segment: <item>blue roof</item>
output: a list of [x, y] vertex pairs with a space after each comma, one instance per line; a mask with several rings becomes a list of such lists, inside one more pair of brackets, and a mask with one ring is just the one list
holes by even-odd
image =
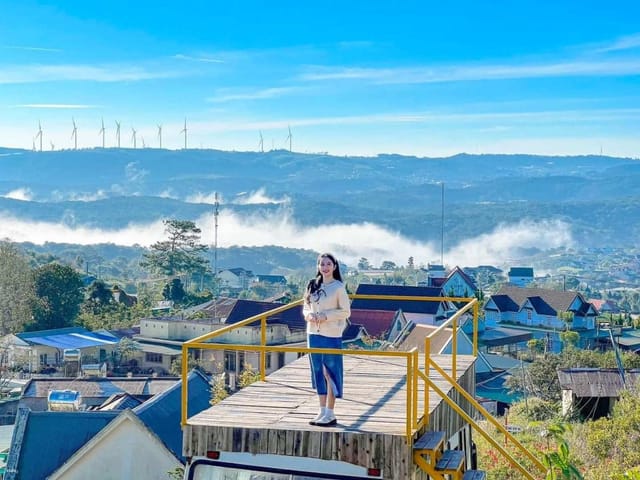
[[[225, 323], [232, 324], [242, 321], [252, 316], [257, 315], [282, 306], [283, 304], [271, 302], [266, 302], [238, 299], [226, 319]], [[302, 313], [302, 306], [297, 306], [281, 312], [277, 315], [271, 316], [267, 319], [267, 324], [286, 324], [292, 329], [306, 329], [306, 323], [303, 318]], [[259, 325], [259, 321], [255, 321], [252, 325]]]
[[[119, 412], [30, 412], [24, 415], [18, 414], [5, 475], [4, 480], [31, 479], [44, 479], [56, 470], [118, 415]], [[24, 422], [24, 433], [20, 435], [21, 430], [18, 426], [18, 422]], [[19, 458], [15, 457], [19, 450]]]
[[528, 297], [528, 300], [537, 313], [543, 315], [549, 315], [553, 316], [557, 315], [556, 309], [554, 309], [539, 296], [534, 296], [532, 297]]
[[[509, 311], [514, 312], [519, 312], [519, 307], [513, 300], [510, 296], [502, 294], [497, 294], [490, 297], [493, 302], [496, 306], [497, 310], [501, 312], [505, 312]], [[490, 309], [485, 307], [486, 311]]]
[[[352, 309], [376, 310], [396, 311], [400, 310], [411, 313], [436, 314], [440, 305], [443, 302], [435, 301], [388, 300], [354, 299], [351, 306]], [[356, 294], [371, 295], [421, 296], [430, 297], [442, 297], [442, 289], [435, 287], [424, 287], [393, 285], [360, 284], [357, 289]]]
[[505, 386], [505, 382], [509, 375], [500, 375], [489, 380], [482, 382], [476, 384], [476, 398], [483, 398], [510, 404], [514, 403], [522, 398], [522, 394], [518, 392], [512, 392], [509, 388]]
[[[184, 462], [186, 460], [182, 453], [183, 441], [181, 422], [181, 410], [182, 380], [162, 393], [157, 395], [132, 410], [148, 428], [156, 434], [173, 454]], [[188, 376], [188, 418], [210, 407], [211, 396], [209, 378], [197, 370], [192, 370]]]
[[531, 267], [511, 267], [508, 273], [510, 277], [514, 276], [525, 277], [533, 277], [533, 268]]
[[72, 329], [62, 329], [20, 333], [15, 336], [29, 343], [48, 346], [60, 349], [75, 349], [106, 345], [113, 345], [118, 343], [118, 339], [110, 334], [92, 332], [83, 328], [74, 328]]

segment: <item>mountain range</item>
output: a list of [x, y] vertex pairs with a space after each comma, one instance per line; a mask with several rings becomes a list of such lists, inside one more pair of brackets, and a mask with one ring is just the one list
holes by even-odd
[[[409, 241], [440, 245], [446, 233], [447, 245], [456, 245], [497, 231], [504, 225], [522, 224], [527, 228], [567, 228], [576, 246], [622, 248], [637, 245], [640, 234], [640, 160], [602, 156], [462, 155], [444, 158], [417, 158], [390, 154], [373, 157], [343, 157], [276, 150], [263, 153], [209, 150], [107, 149], [68, 150], [45, 152], [0, 148], [0, 216], [25, 222], [43, 222], [77, 228], [120, 229], [165, 218], [196, 219], [213, 213], [214, 193], [218, 193], [221, 209], [243, 218], [287, 216], [303, 229], [330, 224], [374, 224]], [[534, 244], [527, 247], [545, 249], [544, 241], [538, 247]], [[11, 234], [0, 230], [0, 238]]]

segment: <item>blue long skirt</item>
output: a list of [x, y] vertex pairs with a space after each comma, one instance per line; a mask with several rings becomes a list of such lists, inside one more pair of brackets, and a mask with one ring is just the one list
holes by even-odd
[[[319, 395], [326, 395], [328, 390], [324, 371], [326, 371], [331, 381], [331, 387], [334, 394], [335, 398], [342, 398], [343, 392], [343, 356], [340, 354], [311, 353], [310, 358], [311, 378], [313, 387]], [[308, 334], [308, 348], [319, 348], [342, 349], [342, 339], [339, 337], [328, 337], [317, 334]]]

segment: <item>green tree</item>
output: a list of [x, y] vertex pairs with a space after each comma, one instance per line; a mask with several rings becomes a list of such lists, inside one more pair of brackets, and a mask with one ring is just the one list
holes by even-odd
[[183, 285], [181, 280], [177, 278], [174, 278], [164, 286], [162, 294], [164, 299], [173, 301], [176, 303], [181, 303], [185, 299], [186, 293]]
[[357, 267], [360, 270], [367, 270], [371, 269], [371, 265], [367, 258], [363, 257], [362, 256], [358, 262]]
[[73, 325], [80, 311], [80, 307], [84, 299], [83, 286], [80, 276], [72, 267], [55, 263], [51, 263], [35, 269], [34, 276], [36, 300], [34, 310], [34, 322], [28, 326], [28, 330], [39, 330], [60, 328]]
[[0, 337], [10, 333], [16, 333], [22, 331], [25, 325], [31, 321], [33, 304], [35, 299], [35, 292], [33, 275], [27, 259], [14, 244], [2, 241], [0, 245]]
[[87, 288], [87, 299], [86, 297], [82, 310], [96, 314], [111, 308], [113, 300], [114, 300], [112, 291], [107, 286], [103, 280], [96, 280]]
[[380, 268], [383, 270], [395, 270], [398, 268], [397, 266], [394, 262], [386, 260], [387, 261], [383, 261]]
[[209, 247], [200, 243], [201, 231], [194, 222], [186, 220], [172, 220], [164, 220], [165, 229], [168, 239], [157, 242], [152, 245], [149, 252], [143, 254], [143, 259], [139, 264], [144, 268], [170, 277], [185, 273], [191, 275], [197, 273], [203, 274], [207, 270], [208, 262], [202, 255]]
[[575, 348], [580, 338], [579, 333], [571, 330], [567, 330], [560, 333], [560, 338], [564, 345], [564, 348]]

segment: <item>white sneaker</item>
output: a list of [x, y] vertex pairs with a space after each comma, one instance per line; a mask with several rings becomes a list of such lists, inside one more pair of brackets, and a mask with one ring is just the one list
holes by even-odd
[[331, 426], [336, 425], [337, 421], [337, 420], [334, 414], [325, 414], [325, 415], [320, 418], [321, 419], [315, 420], [315, 421], [314, 425], [319, 426]]
[[320, 421], [324, 416], [325, 415], [324, 412], [319, 412], [315, 418], [308, 423], [311, 425], [316, 425], [318, 421]]

